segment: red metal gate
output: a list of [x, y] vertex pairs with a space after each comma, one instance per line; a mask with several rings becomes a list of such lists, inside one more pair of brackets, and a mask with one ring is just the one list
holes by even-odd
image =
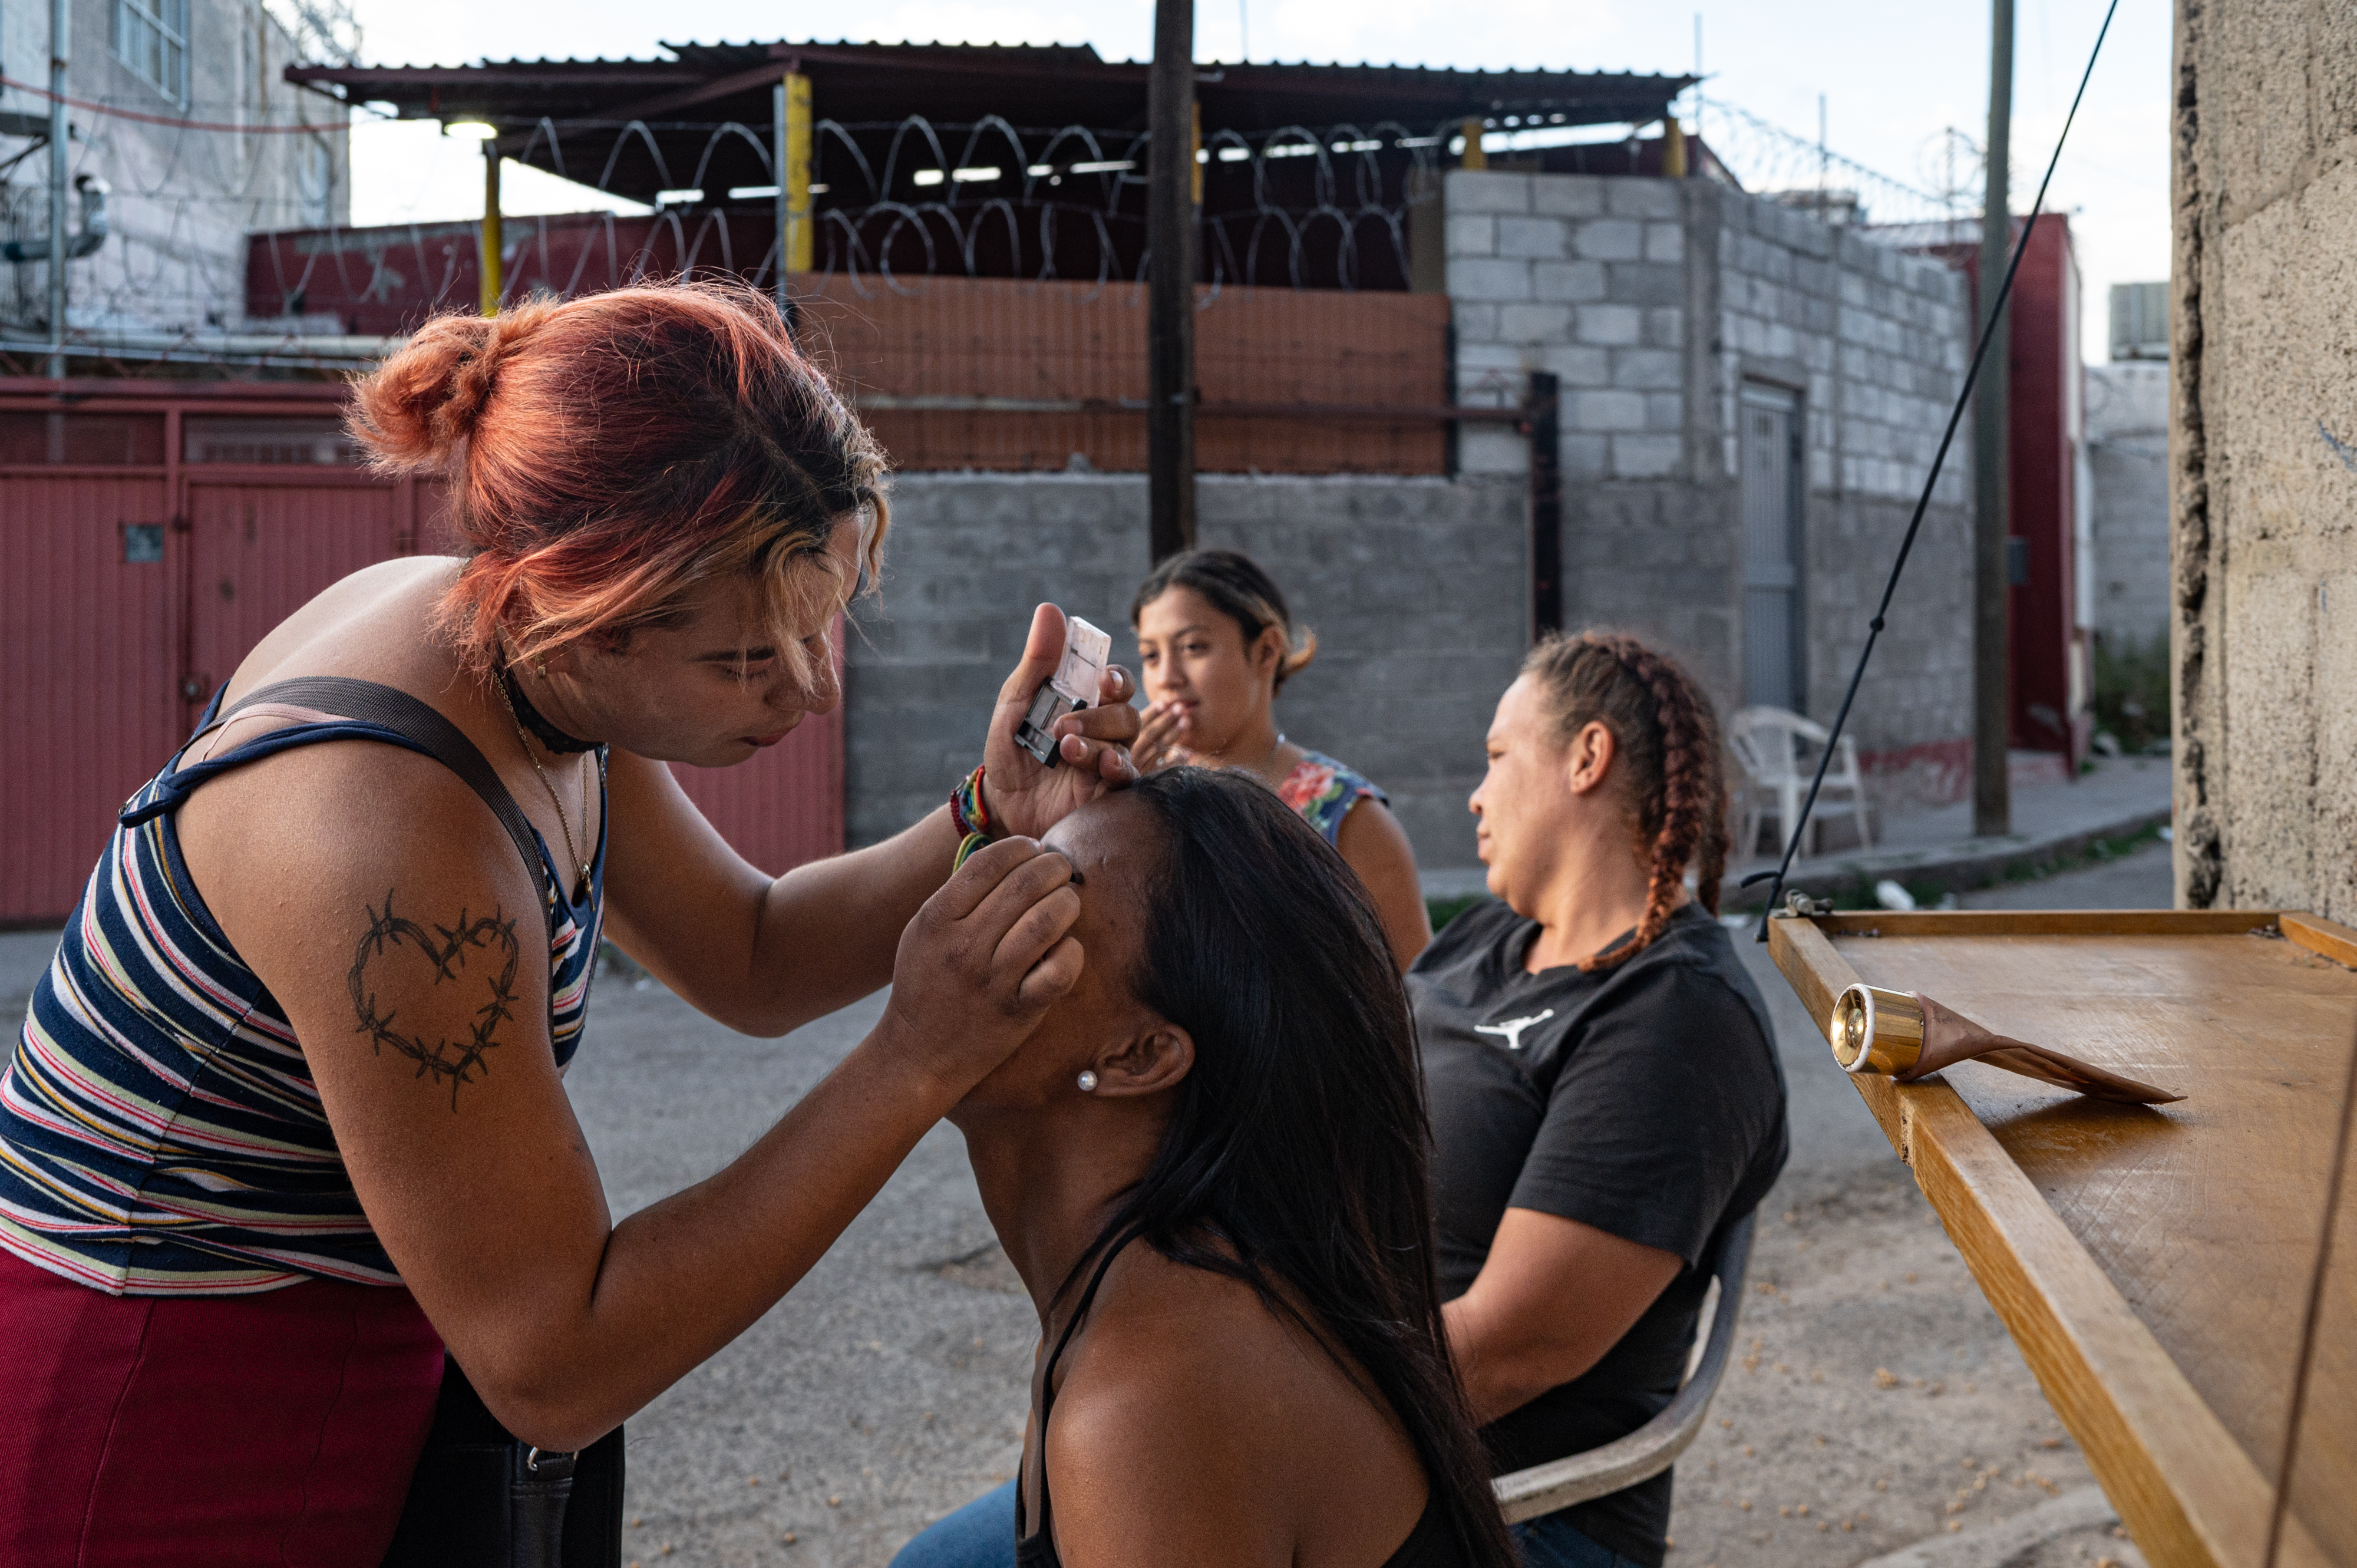
[[[300, 384], [203, 383], [143, 392], [121, 382], [0, 381], [0, 926], [57, 922], [74, 906], [122, 801], [161, 765], [218, 686], [268, 629], [329, 584], [362, 566], [432, 545], [440, 484], [374, 477], [358, 467], [339, 429], [342, 388]], [[772, 873], [843, 849], [841, 709], [804, 723], [786, 743], [732, 770], [678, 769], [686, 790], [739, 853]]]

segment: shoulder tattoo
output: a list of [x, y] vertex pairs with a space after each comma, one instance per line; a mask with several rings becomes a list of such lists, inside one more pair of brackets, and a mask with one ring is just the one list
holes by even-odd
[[[370, 1036], [376, 1055], [389, 1047], [417, 1064], [415, 1077], [448, 1084], [455, 1113], [458, 1089], [488, 1073], [487, 1054], [500, 1043], [496, 1034], [514, 1015], [520, 951], [513, 921], [496, 906], [490, 917], [470, 917], [463, 908], [453, 924], [429, 927], [394, 913], [391, 888], [381, 910], [364, 905], [369, 923], [358, 944], [349, 979], [357, 1020], [356, 1032]], [[376, 986], [393, 983], [437, 988], [446, 983], [479, 991], [481, 999], [462, 1038], [406, 1032], [396, 1009], [380, 1008]]]

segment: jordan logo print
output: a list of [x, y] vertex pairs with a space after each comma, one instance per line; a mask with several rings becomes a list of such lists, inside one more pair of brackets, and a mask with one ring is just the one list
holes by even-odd
[[1474, 1026], [1476, 1031], [1500, 1036], [1510, 1051], [1521, 1050], [1521, 1036], [1523, 1031], [1530, 1026], [1551, 1018], [1555, 1015], [1555, 1009], [1549, 1008], [1535, 1015], [1505, 1021], [1499, 1024]]

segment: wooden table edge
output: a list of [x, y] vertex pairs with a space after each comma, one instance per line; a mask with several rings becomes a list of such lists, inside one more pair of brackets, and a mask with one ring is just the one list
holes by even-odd
[[[1909, 1085], [1860, 1074], [1850, 1079], [1923, 1192], [2148, 1560], [2158, 1568], [2256, 1568], [2263, 1552], [2274, 1489], [2008, 1153], [1952, 1088], [1936, 1078]], [[1770, 920], [1770, 955], [1824, 1034], [1838, 993], [1857, 979], [1826, 933], [1992, 934], [2007, 929], [2008, 912], [1938, 912], [1921, 915], [1854, 915]], [[2275, 912], [2124, 912], [2174, 915], [2166, 923], [2106, 912], [2065, 912], [2065, 920], [2042, 919], [2036, 934], [2224, 934], [2278, 925]], [[2278, 1562], [2287, 1565], [2327, 1561], [2305, 1531], [2288, 1530]], [[2337, 928], [2299, 934], [2345, 942], [2357, 957], [2357, 932]]]

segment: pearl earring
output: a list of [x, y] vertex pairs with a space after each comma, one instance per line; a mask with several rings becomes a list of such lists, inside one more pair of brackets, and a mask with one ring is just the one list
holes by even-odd
[[1078, 1087], [1083, 1092], [1092, 1092], [1098, 1085], [1099, 1080], [1098, 1076], [1093, 1070], [1083, 1070], [1078, 1077]]

